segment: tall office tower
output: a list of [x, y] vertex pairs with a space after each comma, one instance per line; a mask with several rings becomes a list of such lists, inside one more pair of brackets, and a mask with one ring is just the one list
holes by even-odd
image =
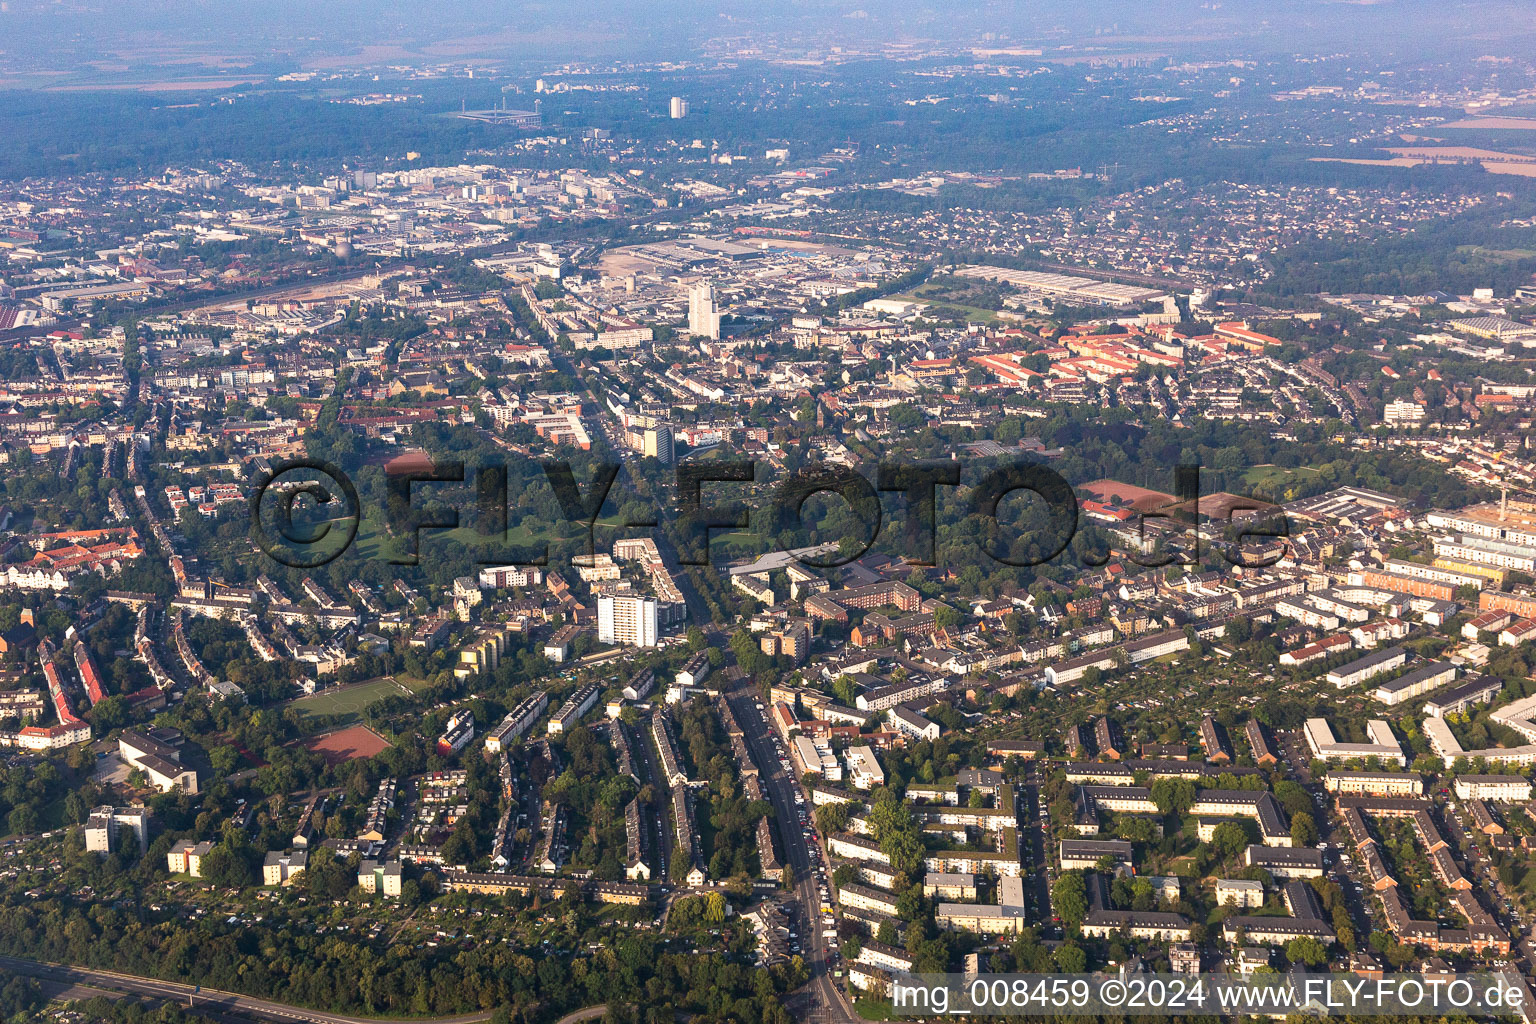
[[689, 112], [689, 104], [687, 100], [683, 98], [674, 96], [670, 100], [670, 117], [673, 119], [680, 119], [686, 117]]
[[690, 333], [696, 336], [718, 339], [720, 335], [720, 316], [715, 305], [712, 286], [706, 282], [701, 282], [689, 288], [689, 317], [688, 328]]

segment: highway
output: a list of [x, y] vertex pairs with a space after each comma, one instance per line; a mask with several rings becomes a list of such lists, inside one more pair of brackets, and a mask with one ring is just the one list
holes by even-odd
[[787, 863], [793, 870], [795, 899], [801, 909], [798, 919], [802, 942], [802, 955], [811, 978], [805, 987], [787, 997], [785, 1004], [796, 1020], [832, 1024], [858, 1024], [862, 1021], [829, 971], [829, 954], [834, 951], [821, 934], [831, 920], [821, 913], [815, 863], [825, 863], [819, 846], [810, 842], [803, 833], [794, 798], [800, 787], [782, 768], [764, 711], [758, 709], [759, 698], [749, 685], [740, 685], [726, 694], [758, 768], [763, 786], [773, 806]]
[[[490, 1019], [490, 1011], [441, 1018], [392, 1021], [380, 1018], [356, 1017], [297, 1007], [267, 1000], [183, 984], [117, 973], [70, 966], [44, 963], [0, 955], [0, 969], [48, 981], [94, 987], [183, 1003], [190, 999], [195, 1010], [207, 1014], [221, 1016], [233, 1014], [264, 1021], [308, 1021], [317, 1024], [470, 1024]], [[587, 1019], [574, 1014], [564, 1019], [568, 1021]], [[585, 1013], [602, 1008], [589, 1008], [577, 1013]]]

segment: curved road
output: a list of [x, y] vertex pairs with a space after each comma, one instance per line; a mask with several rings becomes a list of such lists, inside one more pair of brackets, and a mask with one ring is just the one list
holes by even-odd
[[585, 1008], [575, 1011], [561, 1018], [555, 1024], [576, 1024], [580, 1022], [595, 1019], [604, 1015], [607, 1010], [607, 1004], [600, 1004], [595, 1006]]
[[[199, 991], [195, 986], [98, 970], [38, 962], [0, 955], [0, 969], [49, 981], [88, 985], [139, 995], [182, 1001], [191, 999], [195, 1010], [234, 1013], [263, 1020], [283, 1022], [308, 1021], [317, 1024], [472, 1024], [490, 1019], [491, 1011], [437, 1018], [433, 1021], [392, 1021], [380, 1018], [355, 1017], [287, 1005], [267, 1000], [204, 988]], [[601, 1006], [583, 1009], [563, 1018], [560, 1024], [591, 1019], [602, 1014], [606, 1008]]]

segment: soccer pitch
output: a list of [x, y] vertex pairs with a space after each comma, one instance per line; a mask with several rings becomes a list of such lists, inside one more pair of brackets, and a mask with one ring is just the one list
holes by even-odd
[[392, 677], [381, 677], [376, 679], [322, 691], [296, 699], [290, 704], [306, 717], [334, 715], [350, 719], [359, 717], [366, 708], [391, 695], [410, 696], [413, 692], [410, 687]]

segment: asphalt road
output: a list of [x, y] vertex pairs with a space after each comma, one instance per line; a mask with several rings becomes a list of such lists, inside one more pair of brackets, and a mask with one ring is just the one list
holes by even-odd
[[[1325, 856], [1328, 875], [1340, 888], [1358, 941], [1363, 946], [1374, 928], [1371, 903], [1367, 897], [1369, 880], [1360, 876], [1361, 865], [1353, 861], [1356, 851], [1347, 829], [1334, 824], [1334, 816], [1330, 813], [1329, 796], [1320, 782], [1313, 777], [1310, 768], [1310, 751], [1298, 731], [1280, 732], [1275, 734], [1283, 758], [1279, 766], [1286, 778], [1301, 785], [1313, 801], [1313, 816], [1319, 830], [1319, 838], [1329, 844], [1332, 852]], [[1348, 855], [1353, 863], [1346, 865], [1341, 859]]]
[[662, 775], [659, 765], [659, 757], [653, 744], [651, 720], [646, 718], [631, 733], [632, 749], [638, 756], [639, 766], [644, 776], [640, 783], [652, 785], [661, 802], [656, 805], [644, 805], [642, 817], [647, 831], [647, 846], [652, 850], [651, 881], [656, 882], [676, 881], [669, 878], [674, 836], [674, 828], [668, 812], [670, 789]]
[[[824, 862], [820, 847], [810, 842], [803, 833], [794, 797], [799, 785], [785, 772], [774, 748], [767, 719], [757, 707], [758, 697], [750, 687], [741, 686], [726, 694], [761, 774], [760, 779], [774, 808], [785, 855], [794, 873], [794, 898], [801, 908], [799, 919], [803, 959], [811, 980], [785, 1003], [797, 1020], [834, 1024], [857, 1024], [862, 1021], [830, 973], [828, 959], [832, 944], [820, 934], [830, 920], [821, 913], [815, 862]], [[803, 1007], [792, 1004], [807, 997], [810, 1005]]]
[[[292, 1006], [267, 1000], [188, 985], [129, 975], [70, 966], [43, 963], [0, 955], [0, 969], [49, 981], [100, 988], [155, 998], [169, 999], [184, 1003], [190, 999], [194, 1008], [202, 1012], [223, 1015], [230, 1012], [266, 1021], [308, 1021], [317, 1024], [397, 1024], [385, 1019], [348, 1016]], [[490, 1019], [490, 1011], [439, 1018], [397, 1022], [399, 1024], [469, 1024]], [[564, 1019], [568, 1021], [588, 1019], [573, 1015]], [[584, 1013], [594, 1009], [601, 1013], [603, 1009], [596, 1007], [577, 1012]]]
[[1043, 818], [1038, 811], [1040, 788], [1037, 769], [1032, 765], [1024, 783], [1018, 789], [1019, 855], [1026, 891], [1033, 893], [1032, 917], [1041, 927], [1042, 934], [1049, 932], [1052, 926], [1051, 915], [1049, 865], [1047, 843], [1040, 826]]

